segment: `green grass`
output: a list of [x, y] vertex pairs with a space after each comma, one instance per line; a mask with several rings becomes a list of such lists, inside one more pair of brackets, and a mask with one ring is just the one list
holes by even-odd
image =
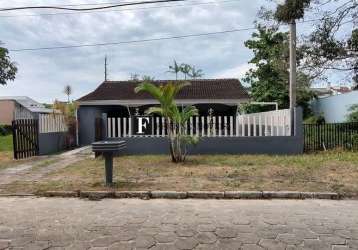
[[9, 135], [5, 136], [0, 136], [0, 152], [7, 151], [12, 151], [13, 149], [13, 144], [12, 135]]

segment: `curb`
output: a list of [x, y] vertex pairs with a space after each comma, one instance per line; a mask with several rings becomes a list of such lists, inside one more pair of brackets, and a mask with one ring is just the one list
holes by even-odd
[[[317, 199], [338, 200], [344, 198], [343, 195], [331, 192], [305, 192], [283, 191], [227, 191], [223, 192], [219, 191], [190, 191], [186, 192], [174, 191], [48, 191], [38, 195], [40, 196], [51, 197], [76, 198], [80, 198], [92, 200], [99, 200], [107, 198], [121, 199], [130, 198], [137, 198], [145, 200], [154, 199], [188, 199], [186, 198], [195, 199], [261, 199], [265, 200], [272, 199]], [[11, 195], [15, 197], [19, 195]]]

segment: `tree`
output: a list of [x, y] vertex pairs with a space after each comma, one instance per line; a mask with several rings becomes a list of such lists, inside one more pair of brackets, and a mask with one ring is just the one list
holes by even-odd
[[181, 65], [176, 62], [176, 60], [174, 60], [173, 65], [170, 65], [169, 67], [169, 71], [167, 72], [174, 73], [176, 77], [176, 80], [178, 80], [178, 75], [182, 70]]
[[155, 80], [155, 78], [148, 75], [143, 75], [142, 77], [142, 81], [146, 82], [150, 82]]
[[187, 77], [188, 76], [189, 76], [192, 69], [192, 66], [188, 64], [184, 63], [183, 63], [180, 65], [181, 71], [184, 75], [184, 78], [186, 81]]
[[[266, 22], [276, 21], [286, 23], [293, 19], [299, 19], [308, 14], [315, 17], [317, 21], [312, 23], [312, 32], [300, 39], [298, 50], [301, 52], [304, 59], [300, 69], [313, 78], [311, 79], [326, 79], [327, 73], [336, 72], [345, 72], [347, 76], [351, 76], [354, 82], [358, 83], [358, 29], [353, 23], [357, 18], [358, 14], [358, 2], [353, 0], [340, 2], [335, 0], [303, 0], [299, 1], [293, 0], [286, 0], [284, 5], [279, 5], [275, 11], [265, 9], [259, 13], [260, 18]], [[353, 24], [353, 29], [347, 29], [347, 24]]]
[[139, 74], [135, 73], [131, 73], [130, 77], [130, 81], [138, 82], [140, 80], [139, 77], [140, 77]]
[[196, 69], [196, 67], [195, 66], [191, 66], [191, 70], [189, 74], [189, 75], [192, 79], [196, 79], [202, 77], [204, 74], [202, 70], [200, 69]]
[[66, 102], [70, 103], [70, 96], [72, 93], [72, 87], [70, 85], [66, 85], [64, 89], [64, 93], [67, 95], [68, 101]]
[[[7, 49], [3, 47], [0, 47], [0, 85], [6, 85], [8, 81], [14, 81], [18, 68], [17, 70], [16, 63], [14, 62], [12, 62], [8, 54], [9, 53]], [[0, 41], [0, 45], [2, 44]]]
[[136, 93], [144, 91], [153, 96], [160, 103], [160, 107], [152, 107], [147, 110], [146, 113], [151, 114], [157, 114], [165, 118], [170, 144], [170, 150], [172, 161], [176, 163], [185, 161], [187, 150], [187, 145], [197, 143], [197, 138], [187, 134], [187, 130], [185, 129], [185, 125], [191, 117], [198, 114], [198, 110], [193, 106], [187, 106], [180, 110], [175, 102], [175, 97], [179, 92], [183, 88], [191, 84], [187, 82], [183, 82], [176, 84], [170, 82], [165, 85], [159, 87], [149, 82], [143, 82], [134, 89]]
[[358, 122], [358, 104], [357, 104], [350, 106], [351, 107], [347, 110], [350, 112], [347, 117], [348, 122]]
[[[251, 95], [254, 100], [258, 102], [270, 102], [277, 101], [280, 108], [288, 108], [289, 104], [289, 93], [288, 89], [289, 75], [288, 68], [289, 64], [288, 33], [284, 32], [279, 32], [277, 27], [266, 27], [259, 25], [257, 27], [257, 32], [252, 33], [252, 39], [245, 42], [245, 46], [253, 51], [254, 57], [248, 62], [256, 66], [247, 72], [243, 80], [251, 86]], [[308, 103], [312, 95], [309, 90], [310, 82], [310, 78], [302, 72], [298, 72], [297, 77], [297, 85], [298, 89], [297, 94], [297, 104], [303, 106], [305, 115], [309, 114]], [[269, 107], [250, 106], [247, 110], [250, 112], [266, 111]]]

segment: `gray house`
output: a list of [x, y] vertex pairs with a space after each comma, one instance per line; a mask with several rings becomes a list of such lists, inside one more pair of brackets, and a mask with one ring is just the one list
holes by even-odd
[[[104, 115], [113, 118], [128, 118], [134, 115], [143, 114], [147, 108], [154, 105], [158, 105], [158, 102], [146, 93], [135, 93], [134, 88], [141, 82], [131, 81], [105, 81], [96, 89], [92, 92], [78, 99], [78, 108], [77, 112], [78, 126], [78, 139], [80, 145], [86, 145], [95, 141], [96, 133], [96, 128], [95, 124], [96, 118], [100, 118]], [[192, 85], [183, 88], [177, 96], [176, 103], [181, 106], [190, 105], [196, 106], [201, 116], [207, 116], [210, 109], [214, 115], [219, 115], [236, 116], [240, 103], [246, 103], [249, 99], [248, 93], [237, 79], [199, 79], [195, 80], [189, 80]], [[152, 82], [157, 85], [162, 85], [168, 82], [167, 80], [159, 80]]]

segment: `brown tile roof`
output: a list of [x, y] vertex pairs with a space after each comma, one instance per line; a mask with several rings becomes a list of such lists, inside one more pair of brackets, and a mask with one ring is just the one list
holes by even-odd
[[[248, 94], [241, 84], [239, 80], [235, 79], [199, 79], [195, 80], [188, 80], [192, 85], [183, 88], [178, 94], [176, 99], [245, 99], [249, 99]], [[141, 92], [136, 94], [133, 89], [141, 82], [127, 81], [107, 81], [102, 83], [99, 87], [92, 92], [80, 98], [78, 101], [116, 100], [133, 100], [154, 99], [147, 93]], [[157, 85], [165, 84], [169, 80], [157, 80], [152, 82]]]

